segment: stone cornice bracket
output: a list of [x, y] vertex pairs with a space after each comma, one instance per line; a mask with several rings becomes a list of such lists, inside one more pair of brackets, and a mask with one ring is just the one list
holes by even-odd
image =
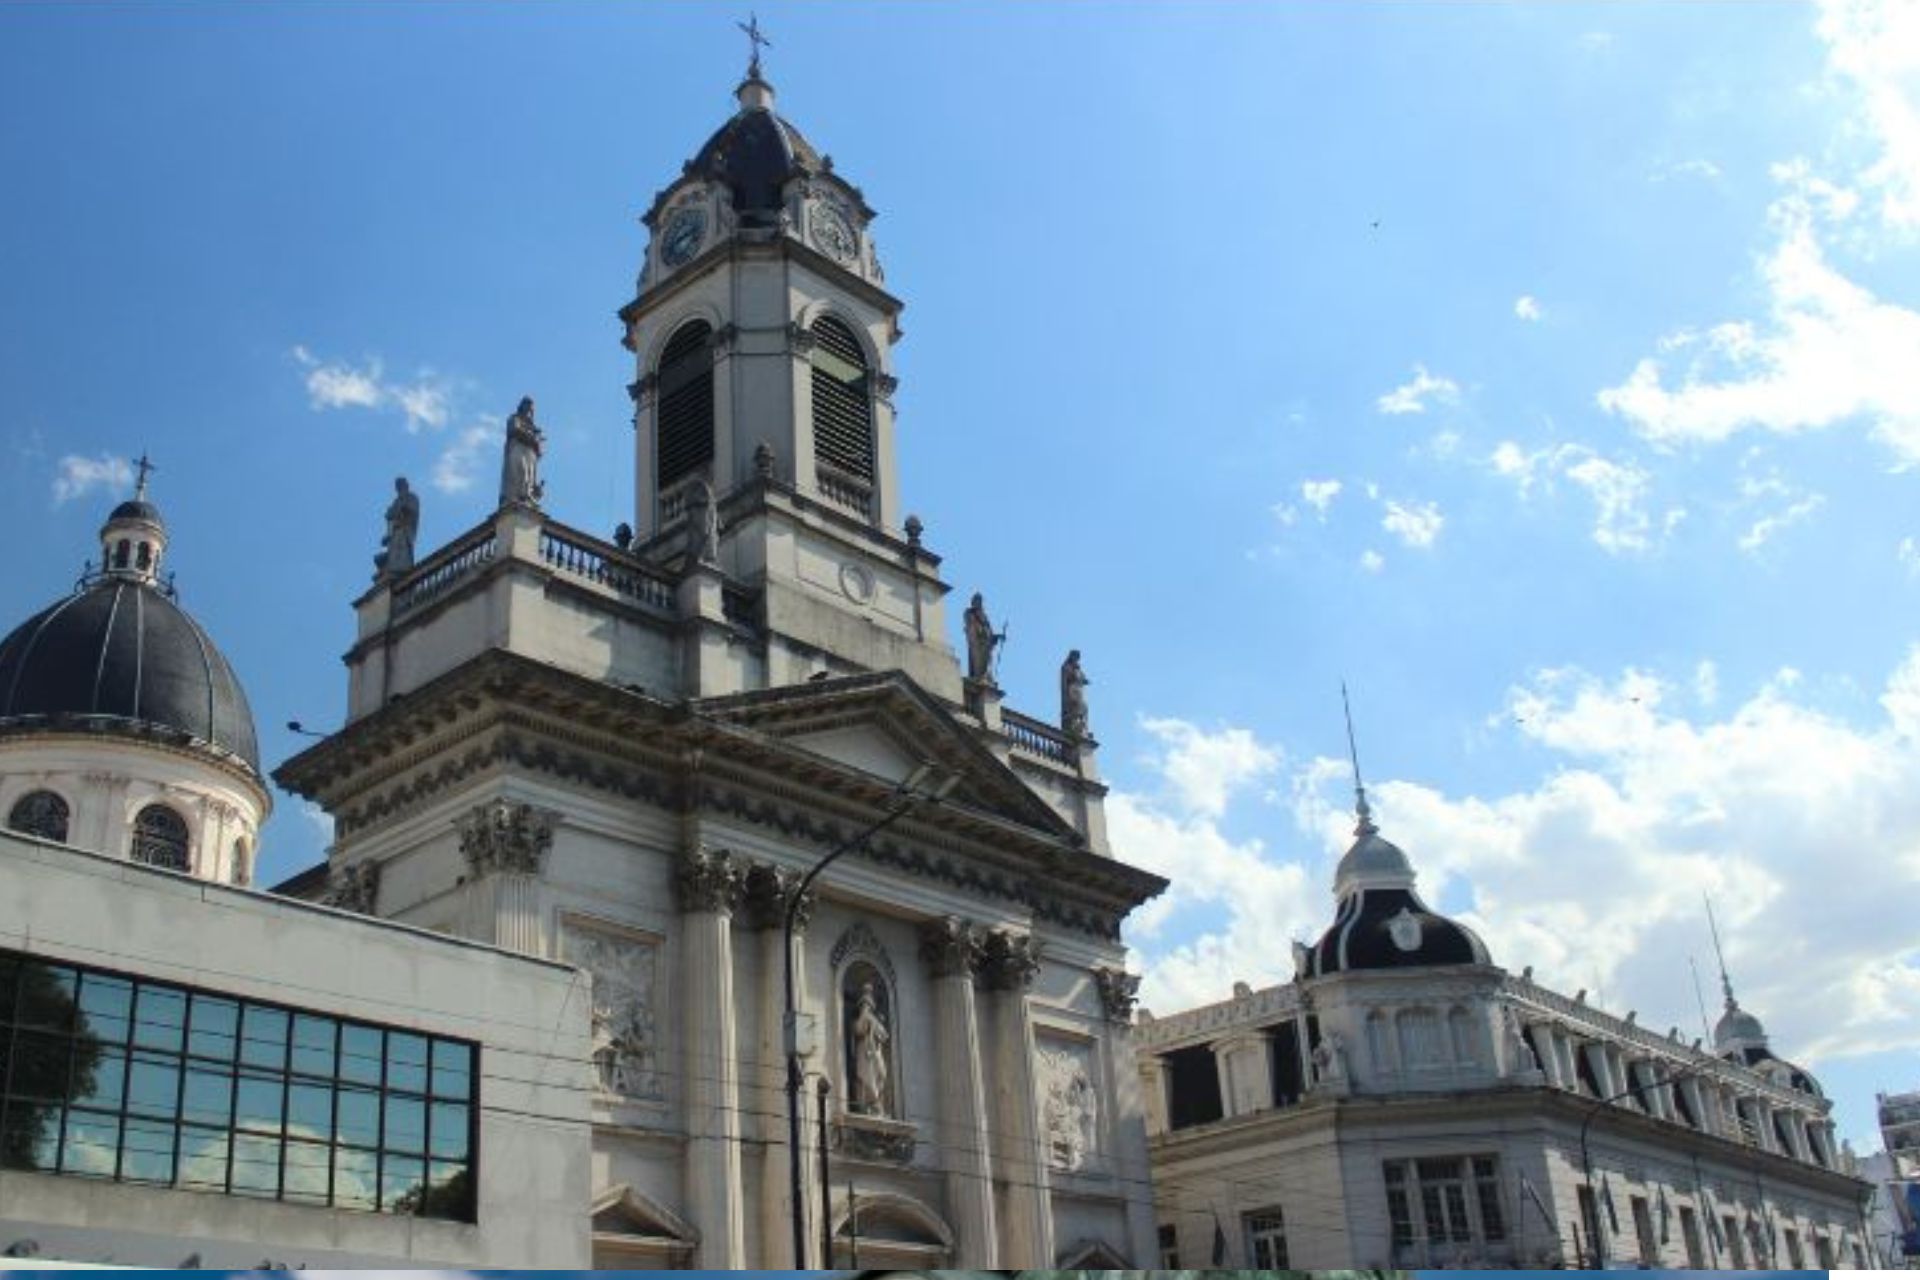
[[637, 405], [644, 407], [645, 402], [653, 395], [658, 386], [658, 373], [649, 372], [634, 382], [630, 383], [627, 388], [631, 400]]
[[1141, 980], [1140, 976], [1117, 969], [1101, 967], [1093, 971], [1102, 1005], [1108, 1020], [1126, 1025], [1131, 1022]]
[[364, 915], [374, 915], [380, 877], [380, 864], [371, 860], [365, 860], [348, 866], [335, 865], [329, 869], [328, 885], [321, 900], [323, 905]]
[[890, 403], [899, 385], [899, 380], [896, 376], [883, 372], [874, 372], [873, 377], [873, 383], [877, 397], [882, 400]]
[[497, 871], [534, 875], [539, 874], [561, 814], [525, 803], [498, 799], [476, 807], [457, 821], [461, 851], [475, 880]]
[[[789, 904], [793, 902], [801, 877], [799, 871], [764, 863], [754, 863], [744, 873], [741, 893], [748, 920], [753, 928], [762, 930], [783, 929]], [[813, 890], [808, 890], [799, 900], [794, 912], [795, 932], [805, 932], [816, 899]]]
[[708, 338], [708, 344], [717, 356], [729, 353], [739, 337], [740, 330], [737, 324], [729, 322], [714, 330]]
[[1030, 987], [1040, 968], [1041, 947], [1029, 934], [1015, 934], [1001, 928], [987, 932], [981, 939], [981, 955], [977, 970], [987, 989], [1003, 991], [1023, 991]]
[[935, 978], [959, 976], [971, 978], [982, 957], [981, 935], [974, 926], [958, 917], [950, 916], [924, 921], [919, 926], [920, 956]]
[[703, 912], [730, 915], [740, 900], [744, 887], [745, 877], [729, 851], [702, 847], [684, 854], [677, 869], [676, 880], [680, 909], [684, 912]]
[[812, 332], [797, 321], [791, 321], [788, 326], [788, 345], [790, 354], [797, 358], [809, 358], [815, 348], [817, 340]]

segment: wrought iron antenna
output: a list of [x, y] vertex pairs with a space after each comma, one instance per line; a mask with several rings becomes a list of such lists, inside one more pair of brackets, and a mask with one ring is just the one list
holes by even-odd
[[757, 15], [750, 13], [749, 23], [736, 23], [737, 27], [748, 36], [750, 44], [750, 61], [747, 78], [756, 80], [762, 77], [760, 54], [761, 47], [771, 47], [771, 42], [761, 31], [757, 22]]
[[1696, 961], [1690, 953], [1689, 964], [1703, 1031], [1703, 1040], [1711, 1042], [1710, 1024], [1704, 1000], [1704, 996]]
[[1372, 820], [1358, 759], [1356, 740], [1347, 686], [1343, 680], [1341, 686], [1344, 713], [1352, 766], [1356, 801], [1355, 811], [1358, 821], [1354, 833], [1362, 837], [1376, 833], [1377, 829]]
[[144, 500], [147, 492], [149, 474], [158, 469], [156, 465], [151, 463], [144, 450], [135, 466], [138, 474], [134, 496], [135, 500]]
[[1703, 896], [1719, 967], [1725, 1002], [1728, 1009], [1738, 1007], [1729, 977], [1710, 897], [1703, 892]]

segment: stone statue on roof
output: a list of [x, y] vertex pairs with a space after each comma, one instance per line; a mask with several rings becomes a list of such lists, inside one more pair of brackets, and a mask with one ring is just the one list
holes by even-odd
[[537, 472], [544, 436], [535, 422], [534, 400], [524, 396], [513, 415], [508, 419], [501, 484], [500, 501], [502, 506], [521, 505], [537, 507], [544, 491]]
[[419, 496], [412, 491], [406, 478], [399, 477], [394, 480], [395, 496], [385, 512], [386, 532], [382, 541], [383, 550], [375, 558], [378, 576], [384, 577], [401, 575], [413, 568], [420, 511]]

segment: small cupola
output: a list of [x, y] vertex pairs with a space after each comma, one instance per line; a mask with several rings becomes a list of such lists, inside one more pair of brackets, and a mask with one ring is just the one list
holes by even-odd
[[137, 464], [138, 478], [134, 496], [114, 508], [100, 531], [101, 549], [101, 571], [106, 574], [150, 584], [157, 583], [167, 544], [167, 531], [159, 510], [147, 497], [149, 474], [156, 469], [144, 454]]

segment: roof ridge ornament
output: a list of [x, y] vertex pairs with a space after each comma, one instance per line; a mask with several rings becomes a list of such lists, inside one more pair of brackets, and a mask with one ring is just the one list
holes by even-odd
[[1370, 807], [1367, 800], [1358, 759], [1356, 741], [1347, 686], [1344, 680], [1340, 684], [1355, 787], [1355, 811], [1357, 823], [1353, 833], [1358, 837], [1364, 838], [1376, 834], [1378, 830], [1372, 819]]

